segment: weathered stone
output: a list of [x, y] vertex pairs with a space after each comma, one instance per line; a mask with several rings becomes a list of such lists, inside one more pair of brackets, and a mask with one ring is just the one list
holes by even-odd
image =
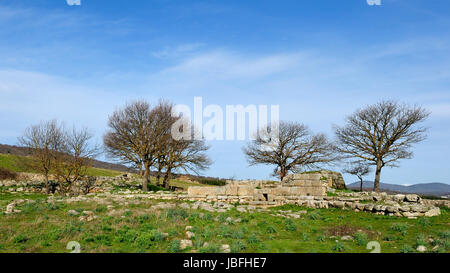
[[227, 244], [225, 244], [221, 246], [221, 251], [224, 253], [230, 253], [231, 251], [231, 249], [229, 245]]
[[419, 252], [426, 252], [427, 250], [427, 248], [425, 246], [421, 245], [419, 245], [416, 250]]
[[79, 215], [80, 213], [74, 210], [69, 210], [68, 213], [68, 215], [75, 216]]
[[421, 199], [420, 198], [417, 194], [407, 194], [405, 197], [405, 201], [410, 202], [417, 202]]
[[430, 211], [425, 212], [425, 216], [427, 217], [431, 217], [438, 216], [441, 214], [440, 208], [436, 207], [429, 210]]
[[341, 240], [344, 241], [349, 241], [353, 240], [353, 237], [348, 235], [341, 237]]
[[193, 243], [192, 240], [184, 240], [184, 239], [180, 241], [180, 246], [181, 250], [184, 250], [189, 247], [193, 247]]
[[374, 206], [373, 204], [367, 204], [364, 206], [364, 210], [367, 211], [371, 212], [373, 210]]
[[195, 234], [194, 233], [190, 231], [186, 231], [186, 237], [189, 239], [193, 238], [194, 236], [195, 238]]

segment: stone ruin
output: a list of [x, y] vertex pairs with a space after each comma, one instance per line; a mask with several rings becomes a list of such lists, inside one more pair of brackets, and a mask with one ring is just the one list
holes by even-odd
[[[322, 171], [299, 174], [293, 174], [286, 177], [283, 182], [269, 181], [227, 181], [227, 185], [222, 187], [210, 186], [190, 186], [187, 192], [170, 192], [164, 191], [144, 193], [140, 190], [138, 185], [129, 183], [134, 180], [131, 176], [123, 175], [116, 177], [96, 177], [93, 188], [89, 195], [105, 194], [109, 196], [114, 189], [123, 189], [119, 195], [125, 194], [124, 197], [133, 199], [137, 197], [147, 199], [188, 201], [212, 204], [233, 204], [237, 203], [251, 207], [265, 208], [275, 206], [290, 204], [312, 208], [334, 208], [372, 213], [384, 215], [414, 218], [422, 216], [435, 216], [440, 214], [440, 207], [450, 207], [450, 200], [433, 200], [423, 199], [414, 194], [402, 194], [390, 195], [386, 193], [368, 192], [342, 192], [337, 189], [345, 189], [345, 182], [340, 173], [328, 171]], [[38, 175], [24, 175], [24, 181], [0, 181], [0, 186], [5, 190], [13, 193], [20, 192], [44, 192], [42, 180]], [[13, 204], [7, 211], [13, 211]]]
[[285, 200], [295, 200], [301, 197], [310, 196], [322, 197], [326, 195], [329, 188], [342, 189], [346, 188], [344, 180], [340, 173], [328, 171], [313, 172], [288, 175], [282, 183], [273, 181], [257, 181], [253, 180], [243, 181], [227, 181], [227, 185], [220, 187], [189, 187], [188, 192], [189, 197], [198, 199], [232, 201], [264, 205], [273, 205], [281, 203]]
[[340, 173], [328, 171], [315, 172], [289, 175], [282, 182], [266, 181], [228, 181], [226, 186], [220, 187], [189, 187], [187, 196], [181, 198], [193, 201], [222, 202], [248, 204], [254, 206], [261, 206], [265, 207], [291, 204], [313, 208], [335, 208], [374, 213], [374, 214], [414, 218], [422, 216], [435, 216], [440, 214], [440, 206], [450, 207], [450, 200], [425, 200], [414, 194], [403, 195], [405, 194], [389, 195], [387, 193], [367, 192], [344, 193], [336, 190], [346, 189], [344, 179]]

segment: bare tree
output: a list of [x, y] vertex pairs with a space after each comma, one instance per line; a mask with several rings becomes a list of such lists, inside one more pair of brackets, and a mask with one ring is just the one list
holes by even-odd
[[368, 161], [372, 164], [376, 166], [374, 186], [374, 191], [379, 191], [379, 186], [382, 168], [386, 166], [397, 167], [396, 162], [401, 159], [407, 159], [412, 158], [413, 154], [410, 150], [413, 144], [423, 141], [426, 137], [426, 128], [418, 125], [427, 119], [430, 114], [428, 111], [419, 106], [414, 106], [402, 105], [394, 101], [382, 101], [378, 103], [356, 111], [353, 115], [346, 117], [347, 124], [342, 127], [335, 126], [335, 132], [338, 144], [337, 150], [346, 156]]
[[163, 170], [165, 171], [162, 184], [164, 188], [169, 188], [169, 181], [174, 170], [181, 170], [187, 173], [193, 172], [197, 174], [206, 169], [211, 165], [211, 161], [205, 152], [210, 148], [205, 144], [204, 140], [194, 140], [194, 133], [192, 128], [183, 128], [191, 131], [190, 139], [181, 139], [177, 140], [172, 137], [172, 128], [177, 121], [183, 117], [172, 116], [173, 105], [161, 100], [157, 107], [154, 108], [153, 113], [156, 123], [154, 131], [155, 138], [158, 139], [157, 150], [157, 182], [158, 184]]
[[39, 171], [45, 178], [45, 183], [46, 193], [50, 194], [49, 179], [49, 175], [54, 169], [54, 163], [58, 153], [59, 153], [64, 145], [64, 131], [61, 125], [55, 120], [45, 122], [41, 122], [40, 124], [31, 126], [27, 128], [23, 136], [19, 138], [19, 143], [30, 150], [31, 156], [33, 160], [30, 163], [32, 168]]
[[157, 139], [153, 136], [153, 132], [155, 121], [149, 103], [142, 101], [135, 101], [116, 111], [109, 118], [108, 124], [109, 128], [103, 138], [106, 151], [110, 157], [118, 159], [122, 162], [128, 164], [133, 164], [144, 167], [144, 174], [143, 191], [147, 191], [150, 180], [150, 167], [154, 164], [156, 152], [156, 145]]
[[336, 160], [333, 147], [324, 134], [312, 134], [306, 125], [295, 122], [285, 122], [281, 121], [278, 126], [278, 133], [271, 130], [270, 126], [261, 130], [256, 139], [243, 148], [245, 154], [250, 165], [263, 164], [276, 166], [274, 170], [274, 176], [278, 176], [282, 182], [284, 178], [290, 171], [295, 172], [305, 168], [315, 167], [321, 164], [329, 163]]
[[343, 172], [349, 174], [354, 175], [358, 177], [360, 181], [360, 190], [362, 193], [363, 189], [363, 177], [369, 174], [371, 171], [370, 167], [366, 164], [364, 164], [361, 162], [355, 162], [350, 165], [350, 166], [343, 170]]
[[168, 188], [169, 186], [169, 180], [171, 176], [173, 170], [179, 169], [184, 171], [187, 173], [193, 172], [197, 174], [201, 171], [206, 170], [212, 163], [209, 157], [205, 153], [209, 148], [203, 140], [197, 140], [193, 139], [189, 140], [171, 140], [167, 146], [165, 152], [166, 155], [164, 163], [165, 173], [163, 181], [163, 187]]
[[74, 127], [71, 131], [65, 132], [64, 137], [64, 145], [60, 152], [57, 154], [55, 162], [56, 174], [59, 184], [61, 192], [66, 193], [71, 193], [72, 187], [76, 182], [80, 182], [86, 178], [89, 167], [91, 167], [93, 159], [99, 154], [99, 148], [95, 145], [90, 144], [93, 136], [86, 128], [78, 130]]

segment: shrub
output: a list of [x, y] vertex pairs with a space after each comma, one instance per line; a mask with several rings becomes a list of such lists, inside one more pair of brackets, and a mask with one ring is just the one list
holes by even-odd
[[316, 241], [321, 242], [325, 242], [326, 238], [326, 236], [322, 234], [320, 235], [316, 238]]
[[230, 249], [232, 253], [239, 253], [244, 250], [245, 250], [246, 246], [245, 243], [244, 243], [240, 241], [236, 241], [234, 242], [233, 242]]
[[29, 239], [28, 237], [22, 234], [18, 234], [15, 238], [14, 236], [13, 242], [14, 240], [14, 243], [24, 243], [28, 241]]
[[319, 213], [315, 212], [311, 212], [309, 215], [309, 218], [312, 220], [319, 220], [321, 218]]
[[362, 232], [357, 232], [355, 235], [355, 240], [357, 244], [357, 245], [362, 246], [363, 246], [367, 245], [368, 239], [368, 238], [367, 234], [366, 234]]
[[391, 226], [391, 229], [402, 234], [402, 236], [405, 236], [407, 232], [408, 226], [407, 224], [397, 223], [399, 224], [395, 224]]
[[407, 245], [405, 245], [401, 248], [401, 252], [404, 253], [410, 253], [414, 252], [414, 250], [411, 246]]
[[308, 233], [304, 232], [301, 233], [302, 239], [304, 241], [308, 241], [309, 240], [309, 236]]
[[333, 246], [332, 250], [334, 251], [341, 252], [345, 250], [345, 248], [344, 244], [340, 242], [335, 242], [337, 243]]
[[288, 231], [296, 231], [297, 229], [297, 227], [292, 219], [286, 219], [285, 224], [285, 230]]
[[14, 172], [4, 168], [0, 167], [0, 180], [15, 180], [17, 178], [17, 174]]
[[100, 206], [96, 207], [94, 211], [97, 213], [103, 213], [107, 211], [107, 207], [105, 206]]
[[135, 243], [141, 248], [147, 249], [151, 247], [153, 243], [151, 239], [152, 239], [152, 235], [149, 233], [142, 233], [136, 238]]
[[250, 234], [247, 240], [248, 243], [253, 244], [259, 243], [259, 240], [255, 233], [251, 233], [253, 234]]
[[417, 222], [420, 226], [425, 227], [429, 226], [431, 225], [430, 220], [426, 217], [422, 217], [420, 218], [419, 218]]
[[416, 247], [421, 245], [425, 246], [427, 243], [426, 236], [424, 234], [420, 234], [420, 235], [416, 237]]
[[276, 231], [275, 227], [271, 226], [268, 226], [267, 229], [267, 233], [273, 234], [271, 233], [277, 233], [277, 229]]
[[169, 209], [167, 212], [167, 218], [174, 220], [179, 219], [184, 219], [188, 218], [189, 215], [187, 211], [183, 209], [178, 208], [176, 209]]
[[181, 252], [180, 240], [175, 240], [177, 239], [173, 240], [170, 244], [168, 252], [171, 253], [177, 253]]
[[211, 178], [201, 178], [197, 180], [197, 181], [202, 184], [218, 186], [225, 186], [226, 184], [226, 180]]

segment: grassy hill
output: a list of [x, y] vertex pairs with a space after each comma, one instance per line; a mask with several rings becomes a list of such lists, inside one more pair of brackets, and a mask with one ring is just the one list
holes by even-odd
[[[22, 156], [7, 154], [0, 154], [0, 167], [7, 169], [14, 172], [37, 173], [36, 170], [30, 167], [32, 159], [26, 156]], [[103, 176], [112, 177], [117, 176], [123, 173], [115, 170], [104, 169], [92, 167], [88, 169], [88, 176]]]
[[[31, 168], [31, 158], [26, 156], [22, 156], [9, 154], [0, 154], [0, 167], [17, 173], [21, 172], [28, 173], [38, 173], [35, 169]], [[223, 180], [208, 178], [197, 177], [196, 180], [194, 176], [184, 176], [187, 178], [183, 180], [183, 176], [175, 175], [173, 179], [170, 180], [169, 184], [176, 187], [186, 189], [190, 186], [208, 186], [223, 185], [219, 183], [225, 183]], [[88, 169], [87, 176], [95, 176], [114, 177], [125, 173], [114, 170], [92, 167]], [[156, 185], [156, 181], [155, 177], [151, 177], [151, 183]]]

